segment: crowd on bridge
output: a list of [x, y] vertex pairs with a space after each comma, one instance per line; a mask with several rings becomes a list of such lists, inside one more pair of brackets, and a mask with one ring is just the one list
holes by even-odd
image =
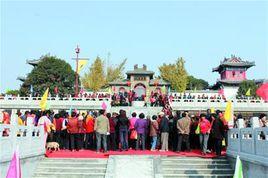
[[[166, 151], [170, 150], [179, 152], [182, 151], [190, 151], [193, 149], [200, 149], [203, 155], [214, 151], [219, 157], [223, 147], [227, 146], [228, 142], [227, 137], [228, 123], [224, 118], [224, 114], [218, 110], [212, 114], [208, 108], [207, 113], [195, 114], [190, 114], [186, 111], [182, 112], [178, 111], [174, 114], [165, 112], [161, 112], [156, 115], [150, 116], [143, 113], [137, 113], [133, 112], [130, 117], [127, 117], [126, 111], [120, 109], [119, 113], [108, 113], [104, 110], [97, 111], [79, 112], [75, 110], [71, 112], [60, 111], [58, 114], [51, 111], [27, 111], [23, 114], [18, 111], [18, 125], [25, 125], [44, 126], [45, 130], [48, 135], [47, 142], [59, 142], [60, 148], [73, 151], [78, 151], [82, 149], [89, 149], [94, 150], [107, 152], [109, 150], [115, 150], [126, 151], [130, 149], [141, 150], [148, 149], [152, 151]], [[261, 127], [268, 127], [266, 114], [261, 114], [259, 118]], [[6, 124], [10, 124], [10, 117], [7, 112], [3, 112], [3, 116], [0, 121], [0, 123]], [[234, 126], [237, 127], [237, 120], [243, 116], [239, 115], [234, 118]], [[8, 130], [2, 132], [3, 136], [8, 135]], [[244, 126], [249, 126], [248, 124]]]
[[157, 91], [153, 91], [148, 95], [150, 96], [146, 96], [146, 94], [141, 94], [143, 95], [139, 96], [132, 90], [131, 89], [128, 93], [127, 91], [115, 93], [111, 96], [111, 105], [114, 106], [130, 106], [132, 105], [132, 101], [145, 101], [145, 106], [163, 107], [168, 104], [169, 104], [169, 99], [170, 99], [167, 94], [165, 94], [158, 90]]

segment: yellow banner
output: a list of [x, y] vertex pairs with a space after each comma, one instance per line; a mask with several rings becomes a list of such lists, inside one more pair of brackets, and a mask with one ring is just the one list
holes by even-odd
[[85, 60], [78, 60], [78, 69], [77, 73], [79, 74], [82, 69], [87, 63], [89, 61]]
[[48, 87], [42, 97], [39, 105], [42, 111], [44, 111], [47, 107], [47, 101], [49, 89]]

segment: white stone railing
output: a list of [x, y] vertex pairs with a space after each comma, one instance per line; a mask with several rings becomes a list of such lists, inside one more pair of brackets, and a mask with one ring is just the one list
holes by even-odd
[[228, 132], [228, 140], [227, 155], [230, 156], [235, 157], [238, 155], [244, 160], [256, 162], [260, 163], [266, 166], [268, 166], [268, 129], [267, 127], [264, 127], [260, 128], [245, 128], [237, 129], [239, 128], [230, 129]]
[[[214, 107], [216, 109], [224, 110], [226, 106], [226, 100], [220, 99], [199, 99], [195, 98], [197, 99], [173, 99], [171, 100], [171, 104], [172, 108], [176, 110], [176, 109], [193, 110], [206, 110], [206, 109]], [[247, 100], [234, 99], [232, 102], [235, 109], [235, 111], [250, 111], [263, 112], [267, 112], [268, 110], [268, 103], [263, 100]]]
[[21, 159], [31, 157], [43, 155], [45, 154], [45, 144], [44, 127], [42, 126], [35, 127], [25, 126], [8, 125], [4, 124], [0, 124], [0, 163], [10, 161], [14, 152], [18, 146], [20, 157]]
[[[69, 98], [49, 97], [48, 100], [51, 109], [59, 110], [62, 109], [67, 110], [71, 108], [74, 108], [82, 110], [95, 109], [101, 109], [102, 103], [105, 102], [109, 109], [111, 106], [111, 98]], [[191, 110], [195, 111], [204, 110], [214, 107], [216, 109], [224, 110], [226, 106], [226, 100], [222, 99], [197, 99], [199, 98], [191, 99], [180, 99], [176, 98], [171, 100], [171, 107], [175, 110]], [[0, 109], [40, 109], [39, 104], [42, 97], [4, 97], [0, 99]], [[235, 99], [232, 101], [236, 111], [241, 112], [239, 111], [258, 112], [268, 112], [268, 103], [262, 100], [244, 99]]]

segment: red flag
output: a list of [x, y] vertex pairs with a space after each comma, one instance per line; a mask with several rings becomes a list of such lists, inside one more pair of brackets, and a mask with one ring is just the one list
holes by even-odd
[[54, 89], [54, 93], [57, 94], [58, 94], [58, 89], [57, 85]]
[[224, 89], [220, 89], [218, 92], [219, 95], [224, 95]]
[[102, 107], [103, 110], [106, 110], [107, 108], [107, 106], [105, 102], [103, 102], [101, 107]]
[[256, 91], [256, 94], [262, 98], [263, 100], [268, 101], [268, 83], [266, 83], [262, 84]]
[[13, 157], [10, 163], [8, 171], [6, 178], [21, 178], [21, 169], [19, 157], [18, 149], [14, 152]]

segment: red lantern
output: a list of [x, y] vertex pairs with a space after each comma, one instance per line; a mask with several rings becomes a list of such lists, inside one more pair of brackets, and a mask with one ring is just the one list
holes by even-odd
[[127, 86], [130, 87], [131, 86], [131, 82], [129, 81], [127, 81]]
[[58, 89], [57, 85], [54, 89], [54, 93], [57, 94], [58, 94]]

